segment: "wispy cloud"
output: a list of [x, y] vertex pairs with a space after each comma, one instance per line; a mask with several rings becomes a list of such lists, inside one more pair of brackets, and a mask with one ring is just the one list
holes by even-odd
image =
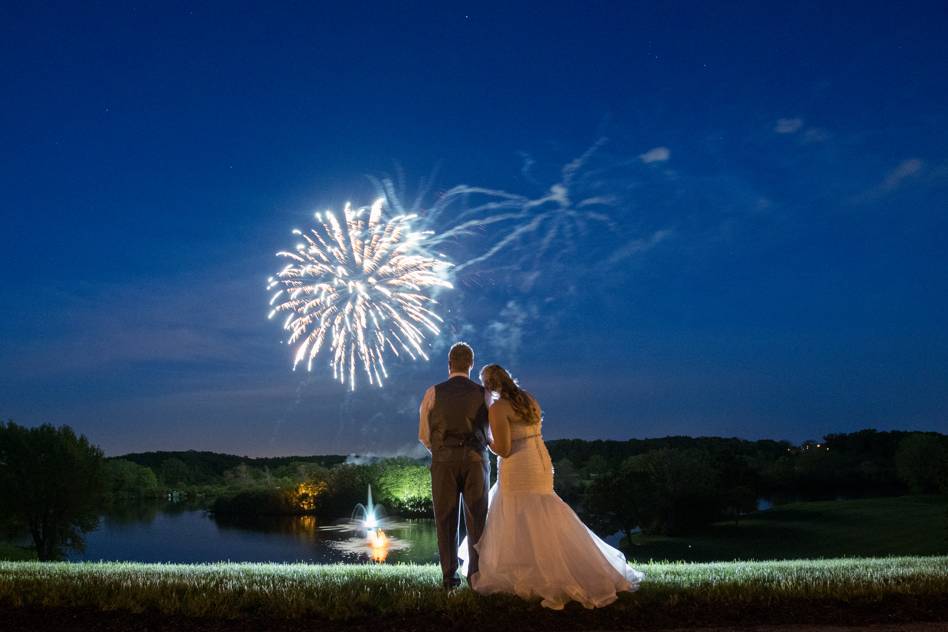
[[663, 146], [659, 146], [651, 149], [644, 153], [639, 155], [639, 159], [644, 163], [663, 162], [669, 160], [671, 153], [668, 147]]
[[802, 129], [804, 123], [801, 118], [778, 118], [774, 127], [774, 132], [778, 134], [792, 134], [796, 133]]
[[856, 204], [873, 202], [904, 187], [908, 181], [918, 179], [925, 168], [925, 162], [918, 158], [910, 158], [902, 161], [886, 173], [881, 182], [857, 195], [853, 200]]
[[649, 236], [644, 238], [638, 238], [628, 242], [614, 252], [607, 261], [608, 265], [613, 265], [628, 258], [645, 252], [653, 248], [673, 235], [673, 230], [669, 229], [661, 229], [656, 231]]
[[903, 161], [886, 175], [879, 188], [885, 192], [893, 191], [901, 186], [905, 180], [918, 174], [924, 166], [924, 162], [920, 159], [916, 158], [912, 158]]
[[821, 143], [829, 139], [829, 133], [825, 130], [818, 128], [809, 128], [804, 131], [802, 143], [806, 144]]

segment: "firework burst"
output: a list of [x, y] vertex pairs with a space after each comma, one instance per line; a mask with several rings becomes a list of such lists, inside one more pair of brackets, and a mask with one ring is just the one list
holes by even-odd
[[[477, 268], [491, 260], [504, 268], [526, 272], [528, 276], [536, 276], [542, 261], [555, 261], [567, 254], [575, 254], [578, 241], [590, 233], [617, 232], [617, 223], [612, 215], [618, 202], [615, 196], [601, 190], [608, 185], [605, 175], [612, 167], [590, 168], [590, 163], [607, 141], [601, 138], [579, 156], [561, 167], [559, 180], [548, 185], [545, 192], [536, 197], [480, 186], [457, 185], [438, 195], [425, 212], [425, 222], [440, 229], [429, 242], [429, 247], [442, 247], [468, 240], [475, 242], [471, 256], [456, 258], [457, 264], [452, 271], [455, 278], [468, 268]], [[396, 181], [389, 177], [371, 179], [378, 192], [396, 212], [406, 213], [419, 207], [431, 189], [433, 179], [424, 181], [413, 204], [403, 202], [401, 194], [405, 189], [403, 173]], [[522, 174], [532, 181], [528, 170], [533, 161], [528, 157]]]
[[288, 344], [296, 346], [293, 369], [305, 360], [308, 371], [327, 342], [334, 378], [355, 388], [357, 368], [361, 367], [369, 383], [380, 386], [388, 375], [385, 364], [386, 353], [427, 359], [425, 332], [438, 336], [441, 319], [431, 308], [437, 301], [429, 294], [433, 288], [452, 288], [446, 277], [450, 263], [426, 250], [424, 243], [431, 232], [411, 230], [415, 214], [401, 214], [386, 220], [382, 215], [384, 200], [380, 198], [369, 208], [352, 209], [348, 203], [344, 210], [344, 222], [340, 223], [331, 211], [315, 214], [317, 225], [308, 232], [293, 230], [302, 240], [293, 251], [280, 251], [277, 255], [290, 261], [276, 276], [269, 279], [268, 290], [274, 291], [269, 318], [287, 312], [283, 328], [289, 333]]

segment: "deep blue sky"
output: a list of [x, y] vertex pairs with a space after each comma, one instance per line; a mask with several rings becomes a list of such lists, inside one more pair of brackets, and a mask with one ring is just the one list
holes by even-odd
[[[4, 2], [0, 7], [0, 210], [0, 416], [24, 423], [71, 424], [113, 454], [152, 449], [205, 449], [255, 455], [412, 450], [423, 388], [442, 377], [444, 346], [460, 334], [475, 345], [479, 360], [506, 363], [545, 408], [547, 437], [621, 438], [682, 434], [803, 439], [866, 427], [948, 431], [948, 46], [945, 3], [601, 3], [523, 3], [235, 4]], [[404, 173], [406, 194], [439, 168], [422, 210], [443, 190], [463, 182], [541, 199], [562, 177], [562, 167], [595, 146], [568, 185], [572, 205], [556, 218], [582, 212], [581, 199], [607, 199], [607, 225], [595, 221], [573, 234], [536, 232], [457, 277], [457, 290], [442, 296], [447, 325], [430, 363], [393, 363], [393, 379], [381, 392], [363, 386], [353, 396], [327, 378], [327, 368], [295, 374], [278, 324], [267, 320], [266, 278], [281, 266], [272, 253], [295, 243], [289, 232], [317, 209], [372, 201], [371, 176]], [[513, 226], [453, 244], [447, 254], [460, 263], [483, 253]]]

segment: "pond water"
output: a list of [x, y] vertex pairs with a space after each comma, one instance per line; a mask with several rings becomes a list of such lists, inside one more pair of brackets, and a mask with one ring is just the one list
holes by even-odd
[[332, 524], [318, 522], [314, 516], [276, 516], [241, 519], [212, 515], [201, 509], [171, 505], [126, 507], [102, 517], [98, 529], [86, 535], [86, 547], [83, 553], [69, 552], [70, 561], [116, 561], [206, 563], [223, 561], [246, 562], [370, 563], [374, 561], [424, 563], [437, 561], [436, 531], [432, 520], [394, 520], [381, 522], [385, 533], [359, 533], [333, 528]]

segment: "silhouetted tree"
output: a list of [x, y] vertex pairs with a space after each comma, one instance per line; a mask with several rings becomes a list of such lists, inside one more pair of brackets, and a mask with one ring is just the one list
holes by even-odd
[[245, 463], [241, 463], [233, 468], [223, 472], [222, 476], [225, 481], [239, 485], [248, 485], [254, 483], [254, 474], [252, 469]]
[[23, 524], [32, 537], [38, 558], [44, 561], [62, 558], [64, 546], [82, 551], [84, 544], [83, 534], [97, 527], [99, 511], [103, 505], [107, 480], [102, 451], [82, 436], [78, 436], [67, 426], [57, 428], [50, 425], [28, 428], [9, 422], [0, 425], [0, 514], [10, 516]]
[[649, 452], [629, 459], [624, 465], [621, 476], [629, 482], [630, 489], [637, 495], [636, 504], [640, 509], [641, 518], [640, 527], [646, 532], [676, 534], [692, 531], [713, 521], [721, 516], [724, 502], [718, 482], [720, 477], [706, 451], [690, 449], [665, 449]]
[[718, 476], [719, 497], [724, 514], [737, 521], [741, 515], [755, 511], [759, 494], [760, 476], [749, 457], [727, 446], [719, 450], [712, 455], [713, 466]]
[[895, 456], [896, 469], [899, 477], [913, 493], [933, 493], [940, 490], [948, 492], [944, 487], [948, 470], [948, 452], [939, 435], [932, 433], [914, 433], [900, 440]]
[[649, 502], [652, 494], [651, 484], [636, 467], [635, 457], [631, 457], [609, 475], [602, 475], [591, 481], [584, 497], [583, 510], [584, 517], [591, 528], [604, 536], [621, 531], [629, 539], [633, 530], [641, 525], [648, 519], [645, 504]]
[[564, 458], [554, 464], [554, 483], [556, 493], [565, 501], [572, 504], [577, 498], [581, 489], [581, 479], [578, 470], [570, 459]]
[[602, 476], [606, 476], [610, 475], [614, 465], [618, 465], [622, 461], [615, 461], [611, 464], [606, 458], [599, 454], [593, 454], [586, 462], [582, 469], [582, 475], [585, 480], [594, 480]]

